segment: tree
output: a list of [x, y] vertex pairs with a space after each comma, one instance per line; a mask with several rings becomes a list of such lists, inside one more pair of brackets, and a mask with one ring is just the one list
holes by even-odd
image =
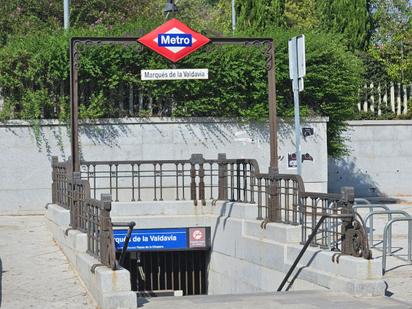
[[394, 81], [412, 81], [412, 4], [407, 0], [373, 0], [372, 11], [372, 15], [375, 25], [375, 30], [372, 36], [372, 45], [370, 51], [371, 58], [375, 61], [381, 64], [389, 78]]
[[316, 5], [320, 22], [320, 27], [327, 32], [333, 32], [342, 34], [347, 43], [347, 46], [352, 50], [366, 50], [368, 47], [373, 27], [370, 13], [371, 9], [371, 0], [336, 0], [332, 1], [316, 0]]
[[284, 20], [285, 0], [237, 0], [236, 4], [237, 26], [239, 30], [245, 31], [249, 29], [264, 31], [265, 29], [276, 28], [280, 26], [284, 25]]
[[316, 0], [287, 0], [285, 6], [285, 13], [286, 25], [290, 28], [297, 27], [306, 31], [315, 28], [319, 26], [319, 22], [318, 17], [316, 13]]

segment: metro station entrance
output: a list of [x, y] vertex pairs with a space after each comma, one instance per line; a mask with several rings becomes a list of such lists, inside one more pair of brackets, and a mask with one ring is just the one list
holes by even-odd
[[[137, 292], [139, 296], [179, 296], [207, 294], [207, 272], [210, 255], [210, 227], [190, 227], [186, 228], [135, 229], [130, 234], [130, 239], [127, 245], [127, 252], [122, 263], [123, 267], [130, 271], [131, 289]], [[117, 249], [117, 258], [121, 261], [121, 250], [124, 246], [127, 235], [127, 230], [114, 230], [114, 238]]]
[[151, 297], [149, 296], [198, 295], [207, 294], [207, 268], [209, 260], [210, 250], [194, 250], [192, 251], [178, 251], [129, 253], [126, 258], [125, 267], [131, 273], [131, 286], [132, 290], [138, 292], [139, 296]]

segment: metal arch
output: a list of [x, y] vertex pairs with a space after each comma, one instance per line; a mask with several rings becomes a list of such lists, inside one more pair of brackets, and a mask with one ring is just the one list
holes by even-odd
[[[71, 110], [71, 156], [73, 173], [80, 171], [80, 157], [78, 131], [79, 109], [78, 86], [78, 80], [79, 62], [81, 53], [79, 47], [81, 44], [86, 45], [94, 45], [117, 44], [126, 46], [138, 44], [142, 51], [143, 47], [138, 41], [137, 37], [73, 37], [70, 41], [70, 88]], [[277, 131], [276, 91], [275, 74], [275, 62], [274, 43], [272, 38], [210, 38], [210, 44], [221, 45], [265, 46], [266, 68], [268, 76], [268, 99], [269, 119], [270, 141], [270, 173], [277, 174], [278, 170]]]

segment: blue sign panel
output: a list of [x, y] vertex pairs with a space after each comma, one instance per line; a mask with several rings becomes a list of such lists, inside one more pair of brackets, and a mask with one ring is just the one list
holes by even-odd
[[[167, 229], [141, 229], [133, 230], [128, 246], [128, 251], [164, 250], [183, 250], [188, 248], [187, 228], [169, 228]], [[113, 230], [113, 234], [116, 248], [116, 250], [122, 250], [125, 240], [127, 234], [127, 230]]]
[[164, 34], [158, 34], [158, 46], [163, 47], [191, 47], [192, 45], [192, 35], [190, 34], [178, 33], [172, 33], [166, 34], [168, 33]]

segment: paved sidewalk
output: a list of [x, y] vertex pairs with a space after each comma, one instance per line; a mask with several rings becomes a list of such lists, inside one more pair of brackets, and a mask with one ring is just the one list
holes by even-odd
[[7, 309], [21, 309], [32, 308], [51, 309], [55, 308], [62, 309], [68, 308], [79, 309], [91, 309], [96, 307], [60, 249], [54, 242], [50, 233], [47, 228], [44, 216], [0, 216], [0, 307]]
[[224, 295], [202, 296], [172, 297], [159, 297], [155, 298], [139, 299], [139, 307], [146, 309], [162, 309], [166, 308], [193, 309], [209, 309], [213, 308], [226, 309], [266, 309], [270, 308], [289, 309], [362, 309], [384, 309], [389, 308], [398, 309], [412, 308], [412, 305], [399, 301], [393, 300], [387, 297], [366, 297], [358, 298], [347, 294], [321, 291], [294, 291], [292, 292], [268, 293], [244, 295]]
[[[408, 231], [406, 222], [400, 222], [393, 224], [393, 246], [394, 256], [387, 256], [387, 271], [383, 278], [388, 286], [386, 294], [392, 298], [410, 302], [412, 302], [412, 264], [404, 260], [407, 258], [407, 250], [408, 246], [407, 241], [407, 237]], [[378, 244], [373, 250], [373, 257], [381, 261], [382, 257], [382, 249], [383, 229], [388, 220], [387, 216], [383, 215], [376, 215], [374, 218], [374, 244]], [[404, 210], [412, 216], [412, 203], [404, 203], [402, 204], [385, 204], [390, 210]], [[364, 218], [368, 212], [364, 210], [361, 212]], [[401, 216], [399, 215], [393, 215], [393, 218]], [[374, 209], [378, 211], [382, 209]], [[400, 256], [403, 260], [399, 259]]]

